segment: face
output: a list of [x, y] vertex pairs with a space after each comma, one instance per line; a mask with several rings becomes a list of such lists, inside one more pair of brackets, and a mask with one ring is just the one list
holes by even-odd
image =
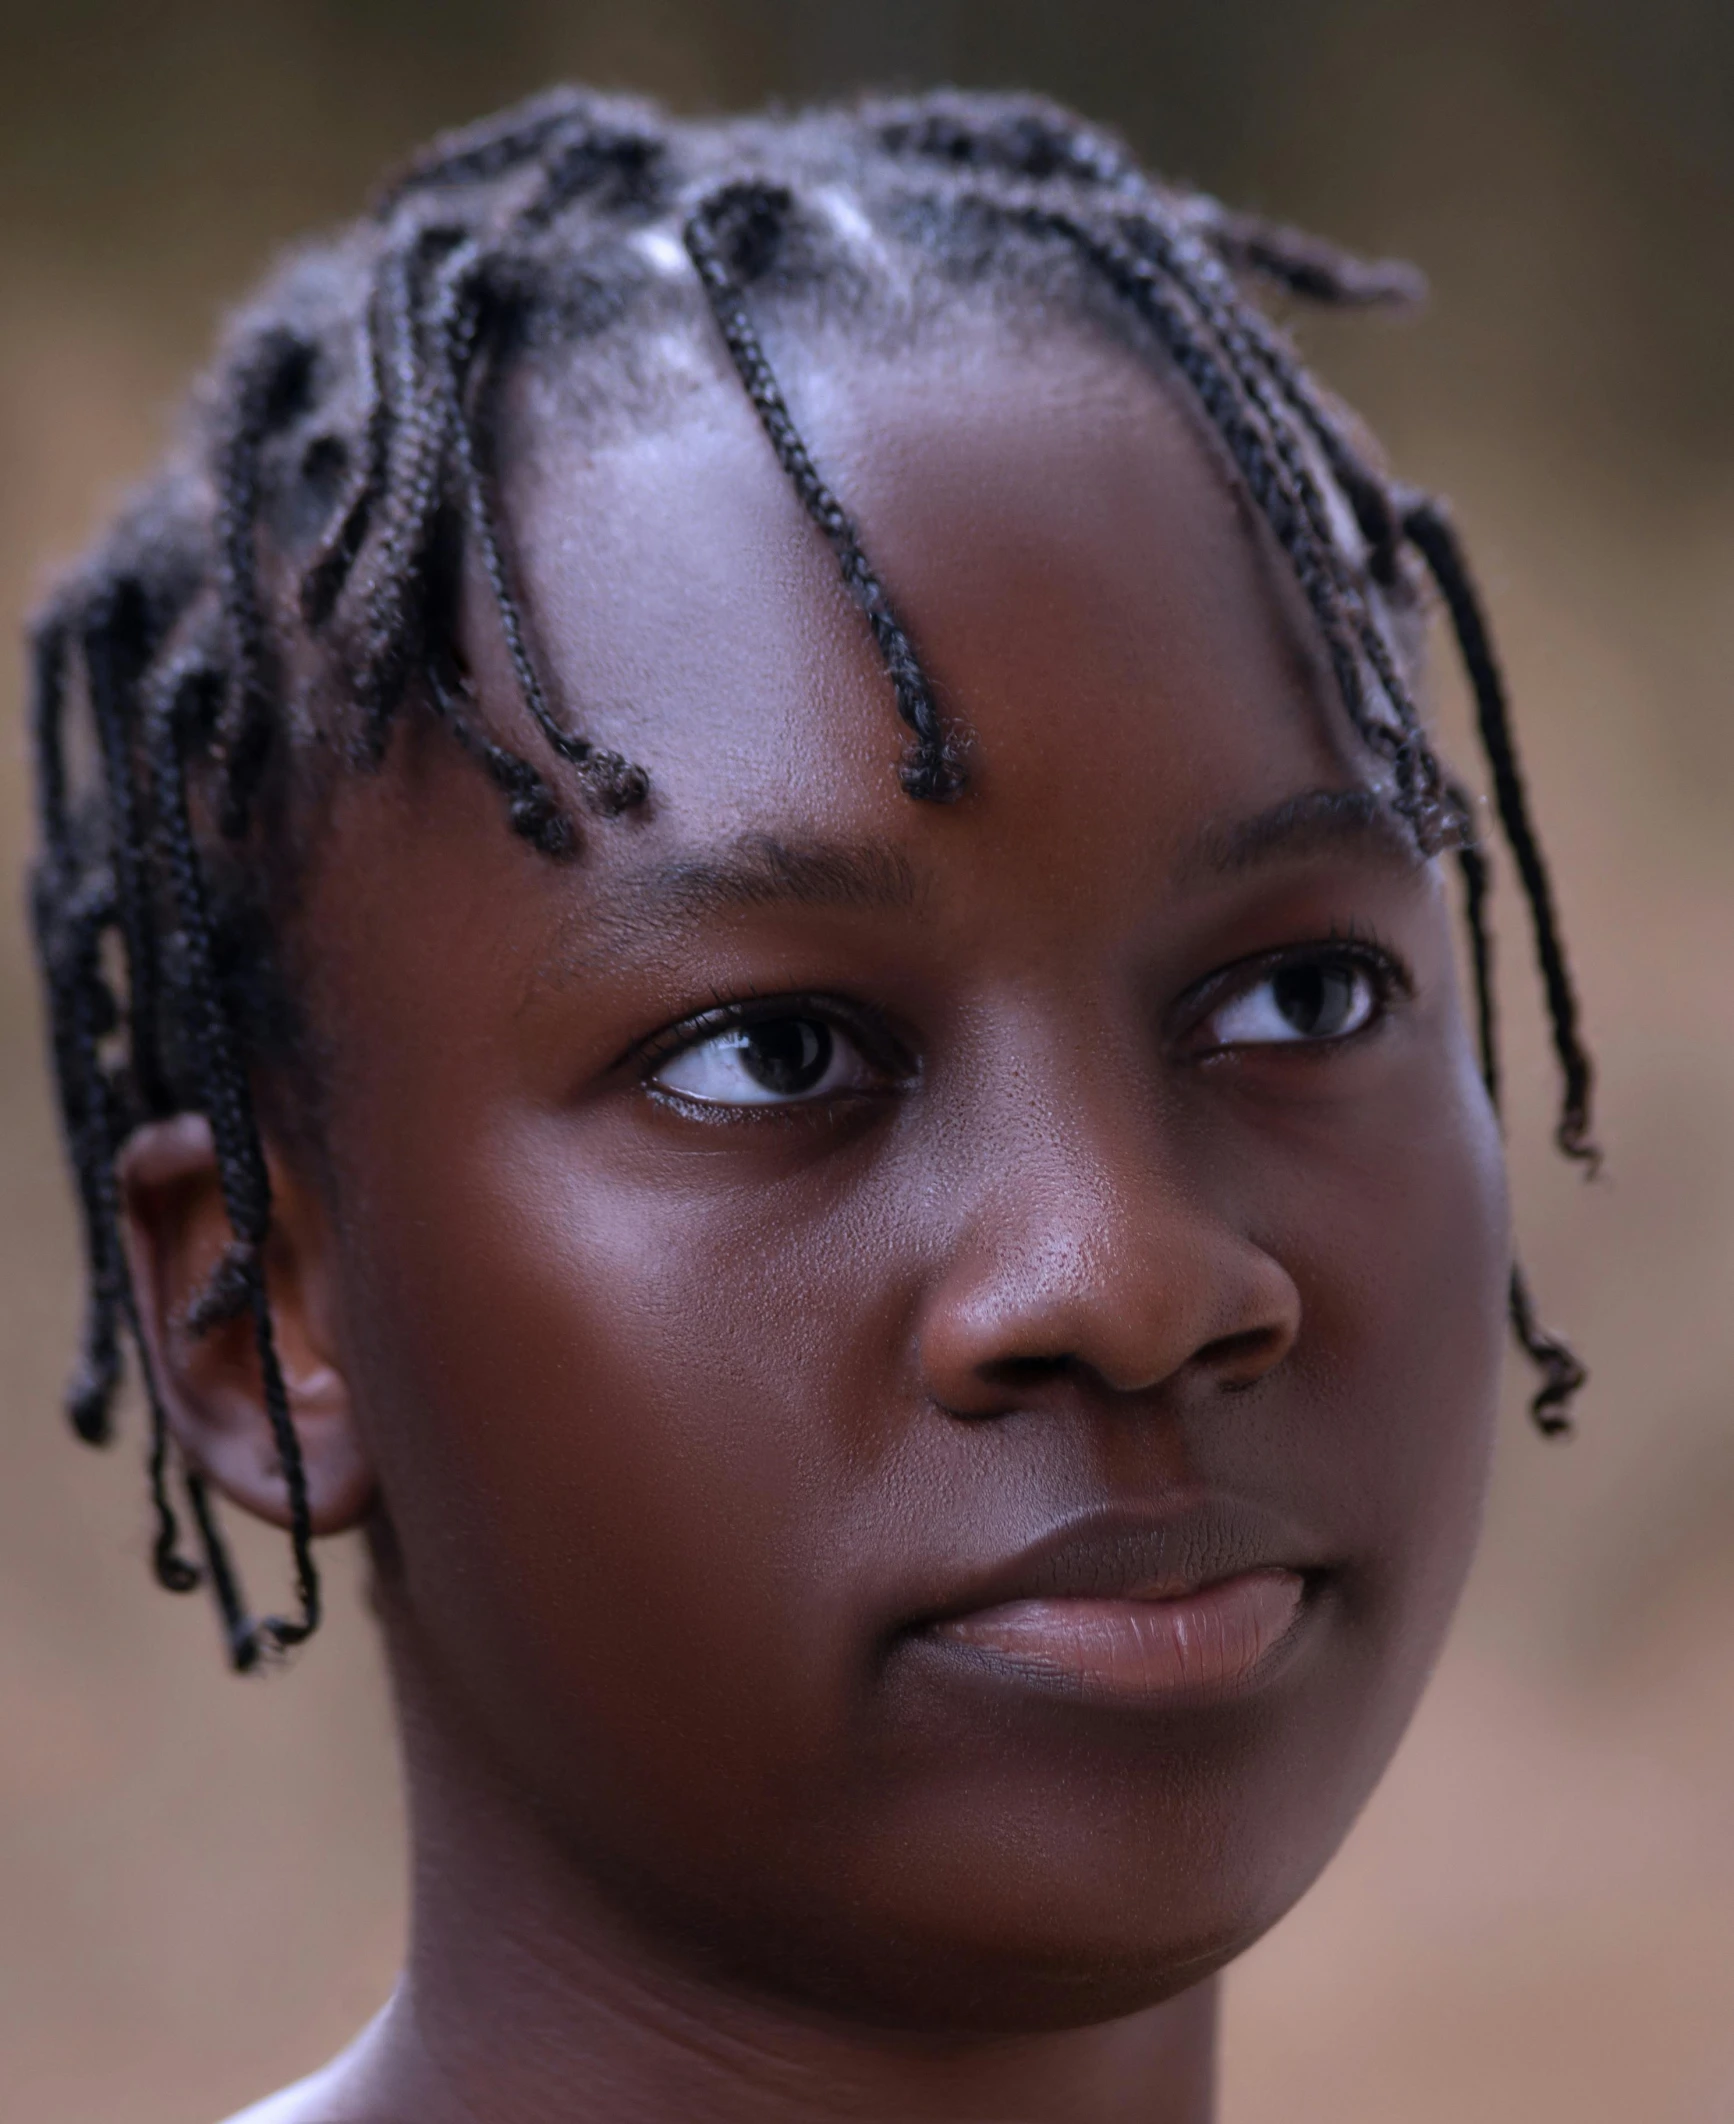
[[[533, 381], [514, 390], [504, 499], [538, 657], [560, 716], [648, 769], [646, 812], [588, 828], [578, 861], [550, 863], [506, 832], [495, 792], [437, 729], [408, 730], [386, 772], [341, 790], [305, 915], [311, 1008], [329, 1043], [328, 1351], [392, 1527], [386, 1604], [437, 1702], [634, 1923], [771, 1987], [918, 2024], [1033, 2027], [1103, 2019], [1183, 1989], [1249, 1943], [1303, 1891], [1343, 1835], [1409, 1718], [1465, 1572], [1484, 1479], [1507, 1263], [1498, 1149], [1459, 1018], [1442, 886], [1377, 800], [1275, 560], [1182, 406], [1121, 352], [1051, 339], [1023, 354], [964, 338], [887, 369], [841, 355], [793, 381], [802, 421], [968, 742], [969, 793], [945, 808], [900, 793], [901, 727], [866, 629], [732, 383], [698, 393], [660, 433], [588, 449]], [[465, 633], [489, 718], [530, 753], [486, 602], [474, 594]]]

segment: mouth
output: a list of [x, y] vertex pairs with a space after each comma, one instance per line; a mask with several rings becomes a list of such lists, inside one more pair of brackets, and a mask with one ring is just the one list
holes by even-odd
[[1316, 1566], [1290, 1553], [1278, 1530], [1238, 1514], [1208, 1509], [1145, 1525], [1112, 1520], [1064, 1530], [1021, 1555], [916, 1627], [912, 1642], [980, 1679], [1106, 1705], [1157, 1707], [1242, 1693], [1274, 1673], [1302, 1630]]
[[1294, 1628], [1305, 1596], [1305, 1581], [1299, 1572], [1265, 1568], [1183, 1593], [1150, 1598], [1036, 1599], [1012, 1602], [929, 1626], [931, 1639], [1008, 1670], [1008, 1677], [1098, 1701], [1132, 1703], [1229, 1691], [1252, 1680]]

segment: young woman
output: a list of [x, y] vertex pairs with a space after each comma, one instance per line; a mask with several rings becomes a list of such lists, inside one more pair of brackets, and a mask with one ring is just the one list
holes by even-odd
[[[1486, 635], [1448, 520], [1391, 479], [1241, 289], [1248, 276], [1334, 303], [1399, 297], [1409, 281], [1164, 185], [1067, 114], [1035, 101], [957, 96], [705, 125], [564, 91], [432, 147], [353, 229], [296, 257], [236, 326], [178, 455], [39, 623], [37, 917], [93, 1285], [74, 1424], [104, 1437], [127, 1337], [148, 1404], [157, 1577], [214, 1592], [238, 1668], [287, 1651], [318, 1624], [317, 1537], [364, 1528], [398, 1697], [415, 1838], [413, 1944], [397, 1996], [344, 2059], [252, 2115], [275, 2124], [955, 2118], [1199, 2124], [1210, 2115], [1215, 1979], [1318, 1875], [1388, 1760], [1439, 1649], [1476, 1537], [1506, 1312], [1543, 1372], [1536, 1413], [1553, 1426], [1581, 1374], [1535, 1323], [1508, 1252], [1476, 811], [1433, 754], [1415, 711], [1424, 575], [1436, 582], [1474, 681], [1498, 809], [1530, 906], [1566, 1085], [1561, 1146], [1587, 1156], [1588, 1069]], [[298, 1607], [251, 1617], [218, 1532], [218, 1499], [288, 1530]], [[1479, 1031], [1467, 1029], [1453, 969], [1452, 870], [1465, 889]]]

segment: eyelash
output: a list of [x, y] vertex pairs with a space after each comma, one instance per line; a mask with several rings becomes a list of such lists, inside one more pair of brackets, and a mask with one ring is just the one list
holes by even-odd
[[[1414, 980], [1400, 956], [1370, 932], [1359, 927], [1332, 931], [1324, 939], [1304, 944], [1284, 946], [1220, 970], [1193, 989], [1177, 1005], [1181, 1043], [1197, 1034], [1210, 1019], [1282, 971], [1332, 963], [1346, 964], [1368, 979], [1373, 991], [1373, 1013], [1367, 1024], [1350, 1032], [1294, 1041], [1293, 1046], [1314, 1054], [1358, 1041], [1379, 1028], [1397, 1002], [1414, 995]], [[1199, 1060], [1248, 1050], [1227, 1043], [1204, 1047]]]
[[710, 1009], [670, 1026], [637, 1046], [624, 1060], [649, 1091], [687, 1110], [702, 1109], [707, 1119], [748, 1117], [755, 1120], [822, 1108], [824, 1101], [796, 1101], [732, 1109], [686, 1098], [680, 1092], [655, 1085], [655, 1075], [677, 1057], [719, 1036], [760, 1023], [789, 1018], [815, 1019], [843, 1033], [892, 1089], [916, 1074], [913, 1064], [889, 1032], [862, 1008], [835, 996], [807, 993], [768, 995], [750, 990], [740, 997], [718, 998]]
[[[759, 1120], [824, 1109], [825, 1101], [792, 1101], [730, 1108], [684, 1097], [679, 1091], [654, 1084], [657, 1073], [677, 1057], [717, 1037], [769, 1020], [797, 1017], [816, 1019], [842, 1032], [892, 1089], [916, 1074], [915, 1066], [874, 1017], [840, 998], [814, 994], [770, 995], [751, 992], [728, 998], [651, 1036], [622, 1059], [649, 1091], [684, 1110], [703, 1110], [706, 1119]], [[1307, 944], [1283, 947], [1218, 971], [1196, 987], [1176, 1006], [1182, 1045], [1214, 1016], [1284, 969], [1332, 962], [1347, 963], [1371, 982], [1374, 998], [1373, 1015], [1367, 1024], [1348, 1033], [1294, 1041], [1296, 1047], [1314, 1052], [1359, 1040], [1382, 1024], [1394, 1002], [1413, 993], [1413, 981], [1398, 955], [1365, 931], [1333, 931], [1327, 938]], [[1198, 1059], [1209, 1059], [1238, 1050], [1228, 1043], [1205, 1048]]]

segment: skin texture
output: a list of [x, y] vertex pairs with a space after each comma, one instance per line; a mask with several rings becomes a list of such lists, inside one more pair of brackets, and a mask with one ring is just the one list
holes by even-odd
[[[336, 790], [295, 937], [305, 1003], [326, 1055], [322, 1155], [277, 1146], [273, 1291], [321, 1528], [369, 1525], [413, 1797], [416, 1908], [410, 1965], [394, 2005], [346, 2061], [260, 2114], [277, 2124], [958, 2118], [1200, 2124], [1209, 2116], [1215, 1972], [1285, 1912], [1329, 1858], [1389, 1757], [1434, 1659], [1472, 1550], [1486, 1470], [1508, 1256], [1499, 1149], [1459, 1017], [1443, 888], [1378, 806], [1281, 571], [1182, 404], [1127, 353], [1059, 333], [1021, 351], [963, 332], [891, 366], [832, 352], [791, 375], [800, 414], [970, 743], [971, 792], [949, 809], [911, 803], [895, 781], [903, 736], [861, 621], [731, 381], [696, 389], [657, 433], [589, 450], [549, 384], [519, 378], [508, 399], [506, 504], [541, 663], [560, 713], [650, 771], [647, 814], [589, 827], [580, 861], [554, 865], [509, 836], [492, 789], [435, 726], [412, 719], [383, 772]], [[1304, 1574], [1298, 1618], [1248, 1682], [1112, 1703], [957, 1654], [925, 1625], [983, 1602], [1031, 1546], [1078, 1532], [1138, 1544], [1189, 1583], [1260, 1563]], [[140, 1138], [128, 1169], [133, 1251], [183, 1444], [245, 1508], [283, 1517], [244, 1330], [191, 1339], [175, 1323], [225, 1238], [201, 1125], [181, 1121]], [[645, 1044], [721, 1001], [827, 998], [870, 1060], [850, 1090], [803, 1106], [707, 1111], [655, 1087]], [[1400, 968], [1363, 1031], [1311, 1044], [1219, 1040], [1270, 967], [1348, 939]], [[483, 601], [472, 595], [468, 649], [490, 718], [529, 750]]]

